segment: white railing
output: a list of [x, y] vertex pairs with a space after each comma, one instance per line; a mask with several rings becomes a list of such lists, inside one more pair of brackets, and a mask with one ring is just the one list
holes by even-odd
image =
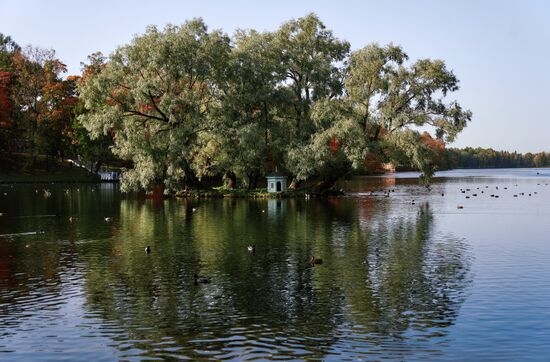
[[120, 178], [120, 173], [118, 172], [111, 172], [105, 171], [101, 171], [98, 173], [102, 181], [118, 181]]
[[[120, 180], [120, 172], [101, 170], [97, 173], [102, 181], [116, 181]], [[67, 159], [68, 162], [78, 167], [80, 167], [86, 169], [89, 173], [94, 173], [91, 166], [87, 167], [83, 164], [71, 159]]]

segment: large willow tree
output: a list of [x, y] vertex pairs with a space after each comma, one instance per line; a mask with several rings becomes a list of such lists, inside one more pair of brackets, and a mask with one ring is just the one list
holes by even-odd
[[88, 112], [81, 116], [81, 123], [96, 137], [102, 134], [111, 134], [114, 139], [113, 153], [124, 160], [131, 161], [133, 166], [124, 173], [122, 180], [123, 190], [142, 189], [149, 190], [156, 185], [164, 186], [167, 191], [178, 190], [193, 182], [195, 178], [191, 165], [201, 134], [212, 130], [214, 121], [210, 113], [218, 98], [217, 79], [222, 76], [230, 49], [228, 37], [218, 31], [209, 32], [202, 20], [196, 19], [179, 26], [167, 25], [162, 32], [155, 27], [149, 27], [143, 35], [135, 37], [131, 44], [119, 48], [112, 54], [99, 72], [90, 76], [80, 84], [79, 90]]
[[312, 112], [315, 129], [306, 147], [296, 154], [297, 174], [300, 179], [306, 179], [313, 175], [321, 176], [321, 187], [328, 187], [347, 170], [361, 167], [367, 157], [373, 154], [382, 160], [397, 162], [403, 157], [428, 178], [433, 175], [435, 168], [430, 147], [423, 141], [421, 132], [430, 128], [437, 138], [445, 142], [452, 142], [471, 118], [471, 112], [463, 109], [456, 101], [445, 102], [445, 98], [451, 92], [458, 90], [458, 79], [441, 60], [421, 59], [407, 66], [408, 55], [399, 47], [392, 45], [384, 47], [373, 44], [350, 54], [345, 71], [345, 91], [342, 97], [326, 97], [316, 102]]
[[196, 177], [225, 175], [228, 185], [234, 186], [238, 178], [254, 188], [261, 177], [275, 168], [290, 174], [295, 181], [317, 179], [321, 190], [329, 188], [344, 174], [364, 167], [366, 159], [412, 165], [429, 178], [435, 170], [434, 152], [423, 132], [429, 129], [439, 145], [453, 140], [471, 118], [471, 113], [447, 97], [458, 88], [458, 79], [441, 60], [422, 59], [411, 63], [401, 47], [371, 45], [351, 53], [349, 43], [339, 39], [313, 13], [287, 22], [274, 32], [237, 31], [232, 40], [218, 31], [210, 32], [201, 20], [193, 20], [181, 26], [167, 26], [162, 32], [152, 26], [128, 45], [119, 48], [99, 67], [81, 82], [79, 90], [87, 111], [79, 119], [93, 136], [110, 135], [114, 141], [113, 153], [133, 165], [123, 175], [123, 189], [150, 189], [156, 185], [163, 185], [167, 192], [180, 189], [197, 181]]
[[199, 173], [224, 173], [227, 186], [234, 187], [238, 177], [250, 188], [255, 188], [260, 178], [275, 160], [281, 160], [288, 132], [281, 125], [281, 107], [284, 103], [285, 91], [278, 86], [285, 78], [281, 71], [281, 66], [274, 42], [273, 33], [259, 33], [255, 31], [238, 31], [234, 34], [231, 53], [228, 59], [225, 76], [220, 83], [220, 106], [216, 110], [215, 116], [218, 120], [218, 127], [208, 135], [208, 141], [202, 149], [196, 165]]
[[[325, 99], [332, 99], [341, 95], [343, 88], [343, 76], [340, 64], [348, 54], [350, 46], [348, 42], [340, 40], [334, 36], [333, 32], [326, 27], [315, 14], [310, 14], [304, 17], [284, 23], [274, 34], [274, 46], [278, 54], [278, 60], [283, 81], [280, 86], [287, 94], [285, 112], [281, 119], [288, 131], [285, 153], [284, 166], [295, 176], [302, 176], [302, 171], [304, 164], [310, 162], [309, 155], [303, 155], [308, 144], [317, 131], [311, 117], [311, 111], [316, 103]], [[296, 181], [301, 179], [294, 177], [291, 187], [296, 187]]]

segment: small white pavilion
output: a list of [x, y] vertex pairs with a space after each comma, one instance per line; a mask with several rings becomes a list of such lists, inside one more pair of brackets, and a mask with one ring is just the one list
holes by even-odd
[[280, 192], [284, 192], [287, 191], [287, 176], [283, 174], [276, 171], [274, 173], [267, 175], [266, 174], [267, 184], [267, 191], [270, 193]]

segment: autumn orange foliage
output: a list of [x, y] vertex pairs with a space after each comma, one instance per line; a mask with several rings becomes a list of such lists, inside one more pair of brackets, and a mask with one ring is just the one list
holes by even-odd
[[10, 123], [11, 114], [13, 109], [13, 104], [10, 98], [10, 85], [12, 77], [12, 74], [9, 72], [0, 71], [0, 127], [8, 127]]
[[443, 140], [442, 139], [434, 138], [427, 132], [425, 132], [421, 135], [422, 141], [426, 146], [434, 151], [439, 152], [444, 151], [445, 149], [445, 144]]
[[335, 138], [332, 138], [329, 144], [331, 155], [334, 156], [336, 152], [340, 149], [341, 146], [339, 140]]

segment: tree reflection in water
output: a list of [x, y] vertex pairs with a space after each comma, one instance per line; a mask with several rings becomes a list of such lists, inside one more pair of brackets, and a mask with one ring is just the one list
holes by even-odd
[[[406, 210], [385, 200], [370, 201], [359, 198], [337, 198], [325, 200], [215, 200], [202, 202], [195, 212], [196, 203], [167, 201], [159, 208], [153, 209], [150, 204], [124, 199], [120, 205], [120, 223], [109, 243], [103, 243], [109, 249], [96, 248], [87, 253], [86, 296], [88, 313], [101, 316], [106, 325], [121, 327], [125, 334], [111, 337], [120, 341], [119, 348], [123, 356], [137, 354], [164, 356], [174, 355], [196, 358], [203, 356], [229, 357], [250, 356], [325, 357], [331, 354], [355, 356], [361, 353], [395, 352], [398, 356], [424, 349], [437, 353], [432, 339], [438, 338], [444, 343], [446, 328], [455, 320], [469, 281], [469, 251], [463, 242], [452, 237], [433, 234], [434, 220], [428, 204]], [[212, 277], [212, 284], [196, 286], [192, 283], [194, 273]], [[311, 255], [323, 258], [324, 264], [312, 267], [308, 262]], [[256, 254], [248, 253], [245, 247], [256, 243]], [[143, 252], [146, 245], [151, 245], [153, 252], [149, 255]], [[104, 333], [110, 336], [111, 330], [106, 327]]]

